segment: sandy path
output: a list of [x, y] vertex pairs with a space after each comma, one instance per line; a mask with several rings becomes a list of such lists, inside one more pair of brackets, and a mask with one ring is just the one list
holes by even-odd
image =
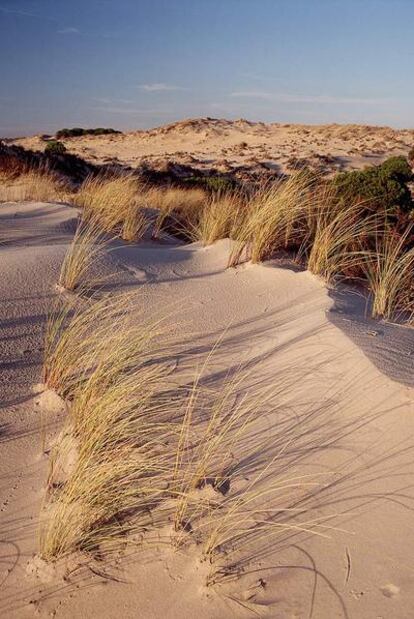
[[[303, 415], [302, 431], [296, 431], [280, 465], [293, 470], [335, 472], [335, 477], [316, 496], [316, 511], [339, 515], [330, 523], [344, 531], [328, 531], [329, 539], [299, 533], [268, 547], [255, 566], [258, 571], [241, 579], [233, 594], [242, 600], [252, 597], [259, 615], [281, 619], [298, 618], [330, 619], [336, 617], [409, 619], [414, 613], [414, 538], [412, 534], [414, 417], [413, 390], [414, 331], [365, 320], [361, 300], [348, 293], [331, 293], [311, 274], [271, 266], [246, 266], [226, 271], [227, 244], [224, 240], [211, 247], [145, 244], [119, 248], [113, 251], [104, 268], [116, 274], [113, 288], [139, 288], [147, 312], [164, 307], [171, 313], [171, 329], [190, 342], [191, 356], [177, 361], [184, 367], [209, 350], [225, 329], [227, 334], [210, 367], [211, 379], [242, 362], [250, 368], [249, 386], [271, 384], [281, 387], [277, 402], [286, 415]], [[2, 575], [4, 582], [0, 596], [0, 613], [7, 617], [55, 616], [67, 619], [80, 617], [207, 618], [249, 617], [255, 615], [225, 597], [227, 590], [211, 591], [202, 587], [202, 567], [191, 557], [168, 552], [151, 560], [131, 554], [121, 567], [123, 583], [113, 582], [85, 572], [67, 582], [45, 582], [27, 574], [26, 567], [36, 549], [35, 534], [47, 460], [41, 453], [41, 438], [38, 431], [39, 409], [52, 424], [57, 416], [36, 405], [31, 389], [39, 380], [44, 315], [51, 299], [58, 269], [73, 228], [73, 210], [64, 206], [2, 205], [0, 212], [1, 235], [12, 241], [0, 246], [1, 335], [0, 340], [0, 365], [2, 433], [0, 440]], [[277, 434], [281, 417], [263, 414], [263, 429]]]

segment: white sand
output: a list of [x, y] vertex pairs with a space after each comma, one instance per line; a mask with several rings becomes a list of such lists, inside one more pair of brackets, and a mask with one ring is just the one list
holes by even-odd
[[[347, 291], [332, 292], [311, 274], [271, 265], [226, 269], [227, 240], [210, 247], [148, 244], [117, 248], [108, 258], [102, 270], [114, 273], [113, 286], [141, 289], [143, 306], [150, 312], [163, 306], [180, 310], [170, 323], [177, 334], [191, 333], [189, 344], [195, 357], [208, 351], [225, 329], [226, 335], [209, 369], [213, 376], [243, 362], [250, 367], [249, 385], [286, 385], [278, 400], [286, 416], [311, 413], [293, 438], [280, 466], [307, 472], [335, 473], [335, 483], [319, 492], [316, 511], [337, 516], [329, 524], [342, 530], [327, 530], [328, 539], [299, 533], [268, 548], [256, 565], [257, 573], [241, 578], [232, 589], [206, 589], [203, 584], [204, 567], [196, 562], [195, 554], [131, 552], [118, 566], [100, 566], [122, 582], [106, 579], [81, 567], [63, 581], [57, 572], [34, 561], [39, 508], [43, 497], [48, 455], [42, 455], [42, 437], [38, 431], [41, 414], [48, 425], [48, 435], [55, 433], [63, 414], [58, 400], [32, 391], [39, 380], [45, 313], [52, 300], [59, 267], [73, 230], [74, 209], [57, 205], [1, 205], [0, 228], [7, 242], [0, 245], [0, 369], [1, 431], [0, 439], [1, 513], [0, 616], [15, 618], [52, 616], [67, 619], [89, 617], [221, 619], [258, 616], [225, 595], [231, 591], [234, 598], [252, 603], [259, 616], [281, 619], [296, 618], [331, 619], [335, 617], [408, 619], [414, 615], [414, 538], [412, 534], [414, 417], [413, 390], [414, 330], [364, 319], [364, 301]], [[263, 415], [263, 427], [277, 438], [279, 416]]]

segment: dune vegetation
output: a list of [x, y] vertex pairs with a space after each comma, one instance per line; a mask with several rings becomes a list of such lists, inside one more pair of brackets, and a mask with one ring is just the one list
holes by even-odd
[[97, 258], [105, 235], [116, 236], [128, 242], [136, 242], [144, 238], [149, 229], [154, 240], [166, 232], [189, 242], [198, 241], [206, 246], [228, 236], [232, 241], [228, 265], [232, 267], [249, 260], [256, 263], [280, 256], [294, 260], [329, 283], [347, 280], [368, 288], [372, 297], [372, 316], [391, 320], [397, 318], [410, 322], [413, 316], [413, 296], [412, 251], [414, 244], [412, 225], [414, 209], [408, 184], [412, 177], [410, 167], [404, 157], [393, 157], [379, 166], [356, 172], [346, 172], [331, 178], [322, 177], [305, 169], [294, 172], [288, 177], [260, 186], [216, 191], [198, 187], [157, 186], [144, 181], [130, 173], [88, 176], [82, 184], [69, 192], [61, 179], [51, 172], [32, 169], [14, 177], [9, 174], [0, 181], [0, 195], [3, 200], [19, 199], [36, 200], [66, 199], [81, 209], [81, 223], [62, 269], [60, 286], [72, 291], [78, 286], [93, 260]]
[[91, 270], [102, 255], [109, 242], [109, 240], [103, 236], [103, 232], [102, 228], [97, 221], [92, 219], [86, 220], [82, 218], [79, 222], [72, 242], [66, 254], [61, 267], [58, 286], [61, 289], [73, 292], [76, 289], [86, 288], [91, 286]]
[[[58, 288], [73, 293], [59, 295], [47, 321], [43, 371], [43, 383], [64, 398], [68, 418], [51, 452], [46, 502], [42, 513], [40, 555], [49, 562], [76, 551], [102, 555], [124, 545], [127, 533], [149, 544], [155, 538], [175, 547], [192, 549], [208, 566], [207, 585], [235, 578], [277, 540], [298, 531], [319, 535], [329, 532], [329, 517], [314, 507], [313, 499], [328, 480], [287, 465], [292, 442], [312, 438], [312, 429], [299, 414], [270, 433], [260, 425], [265, 412], [277, 412], [282, 380], [276, 389], [246, 389], [242, 368], [211, 385], [204, 380], [212, 353], [183, 385], [166, 360], [173, 358], [178, 346], [167, 333], [162, 316], [139, 316], [139, 294], [89, 295], [78, 294], [92, 285], [91, 268], [114, 237], [131, 243], [143, 240], [150, 230], [153, 240], [168, 234], [207, 246], [225, 237], [231, 240], [227, 267], [236, 268], [245, 261], [259, 263], [280, 257], [294, 260], [331, 285], [344, 280], [366, 287], [372, 298], [372, 315], [376, 318], [414, 320], [414, 255], [412, 214], [405, 189], [398, 191], [398, 182], [407, 183], [407, 170], [395, 162], [380, 172], [368, 174], [369, 190], [361, 191], [362, 176], [326, 179], [302, 169], [271, 184], [218, 191], [191, 187], [155, 186], [129, 173], [90, 176], [64, 196], [79, 209], [78, 226], [61, 268]], [[8, 182], [24, 187], [24, 199], [58, 199], [60, 182], [54, 174], [32, 170], [0, 182], [2, 196], [7, 196]], [[396, 202], [381, 203], [381, 190], [394, 191]]]
[[36, 201], [45, 202], [53, 200], [60, 201], [64, 201], [68, 194], [68, 188], [65, 182], [52, 172], [46, 169], [41, 169], [30, 168], [17, 175], [7, 170], [3, 172], [0, 171], [0, 202]]
[[[192, 549], [208, 566], [206, 585], [212, 585], [236, 577], [272, 544], [290, 533], [299, 531], [320, 535], [327, 534], [329, 518], [314, 511], [313, 495], [327, 480], [327, 475], [307, 474], [286, 466], [296, 425], [307, 423], [298, 416], [280, 423], [279, 434], [272, 435], [262, 427], [262, 413], [277, 411], [277, 392], [269, 388], [250, 391], [244, 388], [245, 374], [241, 369], [213, 387], [202, 382], [213, 351], [186, 385], [178, 388], [165, 360], [174, 350], [175, 344], [167, 335], [161, 318], [130, 320], [130, 312], [140, 302], [136, 295], [119, 295], [75, 303], [61, 298], [49, 320], [45, 345], [44, 379], [48, 387], [54, 389], [65, 398], [67, 410], [66, 423], [50, 457], [47, 498], [42, 516], [40, 553], [45, 560], [52, 561], [75, 551], [93, 554], [111, 553], [125, 543], [125, 533], [139, 534], [148, 544], [156, 535], [172, 546]], [[310, 426], [305, 434], [297, 432], [297, 436], [312, 437]]]
[[95, 225], [101, 227], [102, 231], [109, 233], [115, 233], [126, 241], [136, 241], [141, 239], [147, 228], [147, 221], [142, 212], [143, 203], [142, 198], [143, 189], [137, 179], [128, 175], [115, 177], [88, 177], [73, 197], [73, 203], [82, 209], [82, 216], [85, 221], [91, 221]]

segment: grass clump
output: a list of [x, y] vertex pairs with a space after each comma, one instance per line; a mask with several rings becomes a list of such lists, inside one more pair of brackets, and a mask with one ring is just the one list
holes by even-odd
[[365, 273], [368, 281], [372, 297], [372, 317], [377, 318], [381, 317], [388, 320], [403, 317], [409, 322], [413, 322], [414, 316], [414, 248], [406, 247], [412, 231], [411, 225], [402, 235], [398, 235], [395, 231], [389, 230], [377, 239], [376, 249], [366, 259]]
[[304, 233], [303, 224], [313, 206], [312, 195], [312, 190], [315, 184], [315, 178], [309, 174], [300, 172], [284, 180], [263, 188], [256, 193], [248, 205], [245, 216], [236, 228], [234, 237], [236, 242], [229, 260], [229, 265], [234, 266], [240, 262], [243, 256], [255, 263], [260, 262], [272, 256], [276, 250], [288, 249], [292, 243], [298, 245]]
[[308, 258], [308, 269], [313, 273], [322, 277], [329, 283], [338, 275], [346, 275], [352, 277], [360, 273], [369, 247], [369, 242], [378, 232], [380, 224], [380, 218], [376, 214], [367, 216], [366, 211], [366, 205], [362, 203], [351, 204], [332, 210], [323, 204], [316, 212], [315, 232]]
[[117, 234], [126, 241], [136, 241], [141, 239], [147, 228], [146, 219], [142, 210], [142, 196], [144, 190], [136, 178], [128, 176], [108, 178], [98, 176], [90, 177], [84, 182], [79, 191], [74, 197], [75, 204], [83, 209], [83, 218], [86, 220], [90, 219], [100, 226], [103, 231]]
[[67, 196], [67, 186], [56, 175], [49, 171], [36, 168], [28, 169], [17, 175], [8, 173], [0, 174], [0, 202], [37, 201], [42, 202], [55, 201], [64, 201]]
[[[142, 518], [147, 524], [149, 508], [154, 508], [165, 490], [161, 482], [165, 474], [164, 441], [168, 438], [169, 427], [153, 417], [157, 409], [151, 410], [151, 399], [165, 372], [161, 366], [152, 367], [142, 365], [132, 373], [118, 374], [115, 380], [112, 368], [108, 377], [98, 368], [74, 395], [69, 424], [75, 424], [72, 431], [77, 441], [76, 462], [63, 488], [52, 492], [49, 518], [42, 535], [41, 546], [42, 556], [46, 559], [55, 559], [77, 548], [91, 553], [104, 545], [110, 545], [129, 530], [136, 528], [138, 519]], [[54, 456], [64, 460], [65, 454], [61, 452]], [[53, 484], [53, 466], [50, 476], [50, 488]], [[96, 372], [101, 374], [97, 381]], [[131, 522], [131, 512], [135, 518]]]
[[62, 264], [58, 284], [59, 288], [67, 290], [72, 292], [78, 289], [87, 287], [89, 277], [91, 268], [98, 260], [102, 255], [107, 242], [103, 237], [100, 225], [91, 219], [86, 221], [82, 218], [78, 225], [73, 239]]
[[[63, 397], [71, 399], [74, 393], [85, 381], [101, 361], [110, 358], [113, 372], [122, 371], [130, 366], [132, 360], [143, 356], [151, 341], [156, 339], [161, 331], [161, 321], [156, 318], [147, 321], [143, 320], [137, 328], [129, 324], [128, 312], [136, 308], [137, 296], [132, 294], [124, 294], [114, 297], [105, 295], [101, 298], [88, 300], [76, 299], [69, 303], [66, 299], [58, 299], [48, 318], [46, 329], [43, 371], [43, 380], [48, 387], [53, 389]], [[116, 357], [108, 355], [115, 345]]]
[[[207, 363], [186, 389], [171, 392], [165, 366], [154, 327], [140, 324], [141, 344], [131, 345], [131, 331], [124, 327], [113, 329], [114, 337], [103, 349], [98, 331], [93, 340], [89, 334], [88, 350], [94, 349], [93, 360], [87, 354], [85, 363], [64, 379], [71, 389], [67, 430], [76, 446], [76, 457], [65, 479], [56, 483], [57, 471], [63, 470], [67, 453], [62, 441], [58, 443], [52, 458], [49, 480], [50, 503], [41, 535], [41, 555], [49, 561], [76, 550], [100, 554], [118, 547], [120, 536], [133, 532], [151, 538], [152, 533], [164, 536], [165, 543], [198, 548], [201, 559], [211, 564], [207, 585], [233, 577], [248, 566], [254, 557], [280, 535], [299, 531], [318, 532], [324, 520], [321, 516], [310, 517], [310, 507], [297, 507], [311, 498], [311, 494], [319, 483], [317, 476], [296, 474], [293, 463], [297, 456], [296, 444], [289, 457], [289, 448], [295, 428], [301, 421], [295, 414], [288, 423], [282, 418], [278, 435], [262, 427], [263, 411], [277, 413], [273, 404], [275, 393], [270, 390], [250, 393], [243, 388], [244, 374], [238, 373], [213, 388], [202, 382]], [[312, 440], [312, 430], [307, 426], [307, 431], [297, 435]], [[73, 351], [85, 353], [77, 337]], [[105, 305], [100, 301], [99, 314], [103, 312]]]
[[194, 216], [193, 221], [188, 222], [187, 227], [187, 232], [192, 241], [201, 241], [203, 245], [207, 246], [220, 239], [229, 237], [232, 238], [240, 223], [245, 211], [244, 197], [238, 192], [220, 192], [214, 193], [207, 197], [197, 216]]
[[167, 188], [150, 188], [145, 196], [145, 200], [149, 207], [159, 211], [154, 227], [153, 236], [157, 237], [163, 229], [183, 236], [189, 238], [189, 231], [196, 227], [200, 213], [207, 199], [207, 194], [201, 189], [185, 189], [173, 187]]
[[[159, 487], [161, 472], [164, 485], [170, 466], [163, 455], [172, 430], [164, 410], [153, 397], [156, 390], [160, 389], [166, 375], [166, 364], [153, 362], [160, 353], [159, 339], [161, 322], [155, 318], [131, 324], [128, 315], [136, 301], [135, 295], [122, 295], [113, 299], [108, 297], [73, 307], [64, 305], [49, 319], [45, 348], [44, 381], [67, 399], [69, 414], [65, 432], [74, 440], [67, 442], [61, 440], [53, 453], [49, 478], [50, 508], [42, 533], [41, 554], [46, 559], [55, 559], [68, 552], [78, 549], [90, 551], [115, 538], [131, 526], [131, 521], [122, 519], [133, 510], [136, 517], [140, 514], [147, 522], [149, 507], [154, 505], [166, 487]], [[72, 444], [76, 444], [76, 456], [65, 482], [56, 483], [56, 471], [64, 468]]]

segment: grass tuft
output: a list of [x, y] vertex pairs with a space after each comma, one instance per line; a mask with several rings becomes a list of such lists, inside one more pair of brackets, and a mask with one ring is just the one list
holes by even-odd
[[262, 188], [257, 192], [249, 203], [245, 217], [241, 219], [234, 232], [234, 237], [236, 242], [229, 259], [229, 266], [236, 266], [243, 258], [256, 263], [268, 259], [275, 251], [288, 248], [293, 240], [297, 240], [299, 232], [303, 234], [301, 228], [304, 220], [312, 206], [312, 189], [315, 183], [315, 178], [305, 173], [299, 172], [287, 179]]
[[381, 218], [378, 214], [370, 215], [366, 214], [366, 203], [357, 203], [334, 208], [327, 208], [323, 203], [316, 211], [315, 232], [308, 259], [308, 269], [313, 273], [322, 277], [325, 281], [330, 282], [338, 275], [353, 274], [361, 273], [361, 269], [366, 257], [370, 240], [375, 237], [382, 225]]
[[91, 268], [103, 255], [104, 250], [108, 242], [104, 238], [100, 225], [91, 219], [87, 220], [81, 219], [78, 224], [74, 237], [63, 261], [60, 273], [58, 284], [60, 288], [70, 291], [74, 291], [80, 288], [86, 287], [90, 273]]
[[38, 201], [38, 202], [61, 201], [65, 201], [68, 195], [68, 190], [64, 183], [55, 175], [47, 170], [29, 169], [29, 170], [17, 176], [6, 174], [0, 175], [0, 202]]
[[376, 250], [367, 257], [365, 264], [365, 273], [370, 287], [372, 298], [372, 317], [377, 318], [381, 317], [388, 320], [403, 317], [409, 322], [413, 322], [414, 316], [414, 248], [406, 249], [407, 242], [412, 232], [412, 226], [409, 226], [401, 236], [389, 229], [377, 239]]
[[99, 177], [88, 177], [74, 197], [75, 204], [83, 209], [83, 219], [91, 220], [100, 226], [103, 231], [116, 234], [127, 241], [137, 241], [141, 239], [147, 229], [146, 220], [142, 208], [142, 196], [146, 190], [136, 178], [128, 175], [114, 178]]

